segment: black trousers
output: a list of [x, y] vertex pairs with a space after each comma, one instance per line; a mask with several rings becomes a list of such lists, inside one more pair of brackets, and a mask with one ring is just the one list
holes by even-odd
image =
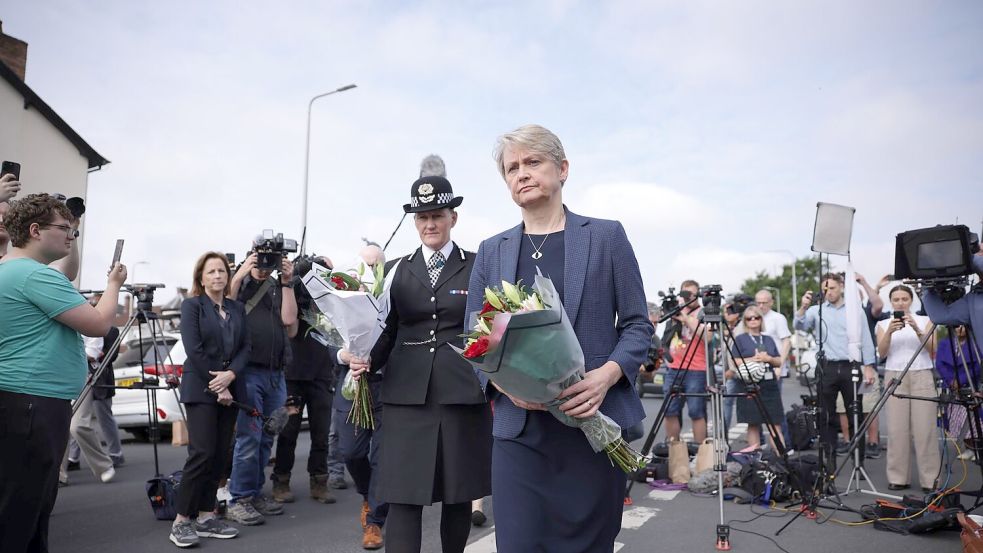
[[311, 445], [306, 471], [311, 475], [328, 475], [327, 459], [328, 455], [328, 436], [330, 428], [332, 402], [333, 398], [330, 388], [330, 381], [326, 379], [316, 379], [311, 381], [286, 380], [287, 395], [301, 397], [301, 414], [293, 415], [277, 438], [275, 457], [274, 474], [287, 475], [291, 473], [295, 462], [295, 451], [302, 420], [303, 406], [307, 406]]
[[189, 437], [188, 456], [183, 471], [181, 483], [179, 487], [176, 507], [179, 514], [192, 518], [196, 517], [199, 512], [213, 511], [215, 507], [217, 488], [228, 460], [236, 419], [238, 412], [236, 408], [222, 406], [217, 403], [196, 403], [185, 405]]
[[[842, 395], [846, 409], [849, 433], [851, 440], [855, 432], [853, 415], [855, 407], [862, 410], [861, 396], [854, 397], [854, 375], [858, 378], [862, 378], [861, 369], [859, 364], [843, 361], [824, 361], [823, 365], [821, 395], [826, 420], [820, 422], [821, 440], [831, 448], [836, 448], [836, 438], [839, 428], [839, 421], [836, 411], [836, 400], [838, 394]], [[861, 410], [858, 420], [863, 420], [863, 415]], [[865, 443], [861, 442], [861, 454]]]
[[71, 413], [70, 401], [66, 400], [0, 391], [0, 550], [4, 553], [46, 553], [48, 549], [48, 522], [57, 497], [58, 472], [68, 442]]
[[[391, 553], [420, 553], [422, 544], [422, 505], [390, 504], [389, 519], [390, 523], [386, 533], [386, 552]], [[471, 502], [452, 504], [442, 503], [440, 530], [442, 553], [462, 553], [467, 544], [471, 525]]]

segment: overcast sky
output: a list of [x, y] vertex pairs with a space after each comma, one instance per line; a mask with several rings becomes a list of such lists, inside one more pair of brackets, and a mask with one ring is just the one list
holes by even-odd
[[[194, 259], [206, 249], [243, 253], [263, 227], [300, 239], [306, 108], [311, 96], [354, 82], [358, 88], [314, 102], [311, 132], [309, 250], [330, 255], [338, 266], [353, 260], [363, 235], [383, 243], [398, 221], [423, 157], [434, 152], [444, 158], [454, 190], [465, 198], [453, 238], [466, 249], [520, 221], [490, 155], [497, 136], [525, 123], [541, 123], [561, 137], [571, 164], [563, 198], [577, 214], [622, 220], [636, 250], [648, 295], [688, 277], [732, 289], [758, 269], [776, 271], [790, 256], [769, 249], [808, 255], [818, 200], [857, 207], [852, 246], [855, 266], [872, 278], [893, 271], [893, 237], [903, 230], [959, 221], [979, 232], [983, 205], [983, 10], [981, 2], [375, 2], [44, 2], [6, 2], [1, 15], [6, 33], [28, 42], [27, 83], [112, 164], [90, 175], [82, 286], [101, 287], [116, 237], [126, 238], [124, 259], [139, 280], [189, 286]], [[407, 254], [419, 243], [409, 219], [390, 246], [391, 255]]]

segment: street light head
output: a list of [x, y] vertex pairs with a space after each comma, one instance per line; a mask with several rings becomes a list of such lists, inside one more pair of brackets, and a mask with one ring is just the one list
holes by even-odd
[[335, 91], [337, 92], [341, 92], [349, 90], [357, 87], [357, 85], [353, 83], [339, 88]]

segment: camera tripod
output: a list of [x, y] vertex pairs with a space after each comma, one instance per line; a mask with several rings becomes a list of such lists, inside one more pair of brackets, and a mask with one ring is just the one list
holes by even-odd
[[113, 386], [119, 389], [142, 389], [146, 392], [148, 412], [148, 435], [154, 450], [155, 477], [161, 477], [157, 444], [160, 438], [157, 394], [157, 390], [169, 390], [174, 396], [181, 411], [182, 421], [187, 419], [176, 389], [176, 382], [168, 379], [166, 385], [160, 386], [157, 377], [147, 378], [143, 361], [145, 357], [143, 338], [143, 324], [147, 325], [150, 332], [151, 344], [153, 351], [154, 367], [162, 367], [161, 356], [164, 350], [163, 331], [158, 315], [152, 311], [153, 293], [157, 288], [163, 288], [164, 284], [136, 284], [125, 286], [126, 290], [137, 298], [137, 306], [121, 329], [118, 337], [104, 356], [98, 367], [90, 375], [73, 404], [72, 415], [74, 416], [84, 400], [111, 364], [111, 360], [116, 356], [123, 341], [133, 325], [137, 325], [139, 356], [141, 367], [141, 381], [127, 387]]
[[[729, 334], [730, 330], [722, 320], [720, 286], [708, 286], [701, 290], [704, 301], [701, 331], [694, 334], [677, 369], [667, 369], [676, 371], [671, 390], [667, 393], [644, 442], [641, 454], [647, 457], [650, 453], [669, 406], [675, 398], [699, 397], [710, 400], [709, 413], [713, 419], [710, 429], [714, 452], [713, 470], [717, 473], [717, 490], [719, 521], [716, 527], [716, 550], [730, 550], [730, 528], [724, 517], [724, 487], [723, 483], [728, 451], [726, 431], [724, 427], [723, 398], [728, 397], [743, 397], [751, 399], [760, 413], [782, 459], [787, 462], [787, 451], [783, 445], [779, 430], [769, 416], [762, 400], [756, 383], [746, 383], [747, 389], [746, 393], [726, 394], [717, 381], [715, 371], [710, 362], [713, 356], [710, 337], [724, 330]], [[704, 393], [686, 393], [684, 387], [685, 379], [702, 339], [707, 366], [705, 371], [706, 387]], [[659, 323], [668, 320], [698, 300], [696, 296], [666, 313], [660, 318]], [[725, 335], [721, 341], [721, 352], [724, 368], [728, 366], [730, 348], [734, 338], [731, 333], [729, 344]], [[629, 479], [626, 491], [626, 497], [630, 496], [634, 481]], [[797, 479], [793, 478], [792, 489], [799, 489]]]

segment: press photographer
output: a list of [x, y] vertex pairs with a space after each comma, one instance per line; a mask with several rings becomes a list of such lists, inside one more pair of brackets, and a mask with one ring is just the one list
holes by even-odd
[[0, 262], [0, 410], [6, 431], [0, 434], [0, 551], [18, 553], [32, 548], [47, 550], [48, 521], [57, 493], [58, 470], [68, 441], [72, 402], [82, 389], [87, 375], [87, 363], [80, 335], [104, 337], [112, 326], [120, 288], [126, 277], [126, 268], [118, 264], [111, 269], [104, 295], [96, 307], [90, 306], [65, 276], [48, 265], [67, 256], [73, 250], [77, 232], [71, 224], [74, 216], [62, 202], [48, 194], [33, 194], [12, 202], [3, 220], [13, 248]]
[[[699, 295], [700, 287], [695, 280], [686, 280], [681, 283], [678, 301], [678, 306], [684, 306], [671, 318], [676, 324], [668, 326], [663, 337], [664, 345], [668, 340], [669, 352], [672, 358], [663, 385], [664, 390], [671, 389], [676, 379], [683, 378], [682, 391], [688, 394], [702, 394], [706, 387], [706, 372], [707, 365], [705, 343], [702, 333], [703, 326], [700, 322], [699, 315], [700, 306], [699, 301], [689, 301]], [[691, 396], [685, 398], [688, 414], [692, 422], [694, 441], [701, 443], [706, 439], [706, 400], [702, 397]], [[681, 419], [683, 398], [678, 396], [670, 399], [670, 404], [666, 411], [665, 424], [667, 437], [678, 439], [681, 431]], [[663, 309], [670, 307], [664, 302]]]
[[[307, 465], [309, 476], [311, 498], [322, 503], [332, 503], [336, 501], [329, 488], [328, 449], [328, 438], [331, 420], [332, 396], [331, 392], [336, 361], [337, 350], [321, 344], [309, 334], [311, 326], [303, 317], [307, 314], [317, 312], [311, 297], [298, 278], [293, 290], [300, 314], [298, 332], [290, 339], [291, 361], [285, 372], [287, 395], [299, 398], [300, 411], [307, 407], [311, 442]], [[289, 503], [295, 500], [290, 484], [298, 436], [300, 431], [302, 414], [298, 412], [290, 417], [287, 424], [277, 438], [275, 463], [271, 479], [273, 483], [273, 499], [280, 503]], [[299, 277], [307, 274], [315, 262], [331, 270], [332, 262], [325, 257], [304, 256], [294, 259], [295, 271]]]
[[[253, 241], [253, 250], [238, 269], [231, 282], [231, 296], [244, 303], [251, 344], [251, 352], [247, 366], [237, 378], [237, 395], [243, 403], [254, 406], [265, 418], [284, 405], [287, 396], [284, 369], [290, 362], [291, 352], [288, 341], [298, 332], [298, 311], [293, 286], [293, 265], [284, 254], [296, 251], [296, 242], [267, 230]], [[226, 517], [243, 525], [262, 525], [265, 516], [283, 514], [283, 506], [260, 493], [266, 477], [264, 471], [271, 455], [273, 437], [262, 432], [262, 423], [240, 411], [237, 420], [233, 465], [229, 488], [232, 498]], [[279, 278], [272, 277], [275, 270], [279, 270]]]
[[[844, 278], [839, 274], [828, 273], [823, 276], [821, 285], [824, 293], [822, 301], [823, 317], [822, 333], [825, 356], [821, 366], [823, 372], [821, 394], [826, 420], [820, 421], [820, 431], [824, 444], [831, 446], [836, 443], [836, 428], [832, 424], [832, 417], [835, 412], [837, 395], [842, 396], [848, 412], [849, 438], [852, 439], [855, 430], [853, 412], [861, 401], [854, 402], [853, 371], [859, 371], [862, 363], [862, 377], [864, 384], [871, 385], [876, 381], [874, 346], [869, 327], [865, 324], [858, 324], [860, 334], [856, 338], [859, 342], [861, 362], [851, 360], [850, 344], [853, 340], [848, 329], [848, 306], [844, 296]], [[810, 331], [820, 328], [819, 305], [813, 305], [813, 291], [806, 291], [801, 300], [801, 305], [794, 318], [795, 330]], [[857, 321], [863, 321], [863, 313], [857, 304]]]

